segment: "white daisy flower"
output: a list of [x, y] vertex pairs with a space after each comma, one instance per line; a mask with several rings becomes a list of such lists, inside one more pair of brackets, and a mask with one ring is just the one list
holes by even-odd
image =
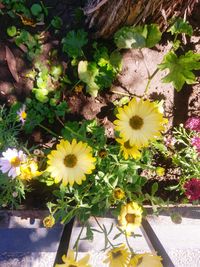
[[2, 154], [3, 157], [0, 157], [0, 169], [2, 172], [3, 173], [8, 173], [8, 176], [13, 178], [17, 177], [20, 173], [20, 164], [26, 160], [26, 155], [20, 150], [19, 152], [18, 150], [14, 148], [14, 149], [9, 148], [4, 152]]
[[27, 116], [27, 114], [25, 110], [26, 110], [26, 106], [24, 105], [23, 104], [22, 109], [21, 107], [17, 113], [18, 117], [19, 115], [19, 119], [22, 123], [23, 124], [24, 124]]

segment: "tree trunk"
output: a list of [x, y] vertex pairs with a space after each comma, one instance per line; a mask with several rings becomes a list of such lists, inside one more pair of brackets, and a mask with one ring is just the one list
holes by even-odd
[[135, 25], [147, 22], [151, 22], [158, 23], [161, 29], [166, 29], [167, 25], [167, 20], [173, 16], [185, 16], [190, 15], [194, 7], [195, 3], [199, 3], [199, 0], [133, 0], [88, 0], [88, 2], [84, 9], [84, 12], [87, 17], [86, 21], [89, 27], [94, 33], [94, 38], [108, 38], [112, 36], [122, 25]]

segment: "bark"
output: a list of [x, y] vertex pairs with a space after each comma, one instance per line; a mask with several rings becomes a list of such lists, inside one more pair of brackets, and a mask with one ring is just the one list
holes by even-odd
[[87, 17], [86, 21], [89, 27], [94, 33], [94, 37], [97, 38], [101, 37], [104, 38], [108, 38], [112, 36], [122, 25], [136, 25], [147, 22], [151, 22], [158, 23], [161, 29], [166, 29], [168, 25], [167, 22], [172, 16], [186, 16], [190, 15], [195, 5], [200, 0], [133, 0], [88, 0], [88, 2], [84, 9], [84, 12]]

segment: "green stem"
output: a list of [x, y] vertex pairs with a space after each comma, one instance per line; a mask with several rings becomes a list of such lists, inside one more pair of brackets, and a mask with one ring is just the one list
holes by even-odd
[[107, 235], [107, 232], [106, 234], [104, 230], [98, 221], [96, 217], [94, 217], [95, 220], [98, 225], [102, 231], [103, 232], [105, 233], [105, 237], [107, 241], [111, 246], [113, 249], [114, 247], [114, 246], [109, 239]]
[[125, 232], [125, 237], [127, 245], [131, 253], [133, 253], [133, 249], [131, 247], [126, 233]]
[[57, 134], [46, 127], [40, 124], [37, 126], [39, 126], [45, 130], [52, 135], [58, 138], [60, 137], [57, 135]]
[[82, 80], [78, 80], [73, 86], [71, 89], [71, 92], [81, 81]]
[[78, 252], [78, 246], [80, 239], [81, 236], [84, 228], [85, 226], [85, 224], [84, 224], [81, 229], [81, 231], [80, 231], [74, 246], [73, 248], [76, 248], [76, 253], [75, 260], [77, 260]]
[[158, 67], [148, 79], [148, 81], [144, 92], [144, 96], [145, 96], [149, 88], [150, 84], [152, 80], [159, 70]]
[[86, 138], [76, 132], [69, 127], [65, 125], [65, 127], [64, 125], [65, 129], [69, 130], [71, 133], [78, 137], [82, 140], [83, 140], [83, 139], [87, 142]]

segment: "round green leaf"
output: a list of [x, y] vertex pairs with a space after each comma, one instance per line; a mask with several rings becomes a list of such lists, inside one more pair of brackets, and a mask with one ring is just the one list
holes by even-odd
[[10, 37], [14, 37], [17, 33], [17, 30], [15, 26], [12, 26], [7, 28], [7, 33]]
[[33, 4], [31, 7], [31, 11], [34, 16], [38, 16], [42, 11], [42, 9], [41, 5], [37, 4]]

